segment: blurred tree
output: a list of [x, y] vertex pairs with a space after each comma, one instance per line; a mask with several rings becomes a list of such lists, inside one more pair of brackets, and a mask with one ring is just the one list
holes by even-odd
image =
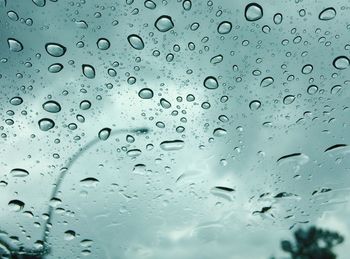
[[320, 229], [313, 226], [305, 230], [299, 229], [294, 232], [294, 243], [285, 239], [281, 242], [281, 246], [282, 250], [290, 254], [292, 259], [334, 259], [337, 257], [332, 250], [336, 245], [340, 244], [344, 241], [344, 237], [339, 234], [339, 233], [321, 229]]

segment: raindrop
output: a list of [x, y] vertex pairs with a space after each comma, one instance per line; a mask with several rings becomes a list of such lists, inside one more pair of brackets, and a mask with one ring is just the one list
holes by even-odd
[[321, 11], [319, 15], [319, 19], [325, 21], [331, 20], [331, 19], [335, 18], [336, 14], [336, 10], [332, 7], [328, 7], [330, 8], [327, 8]]
[[209, 76], [205, 78], [203, 85], [208, 89], [217, 89], [219, 85], [217, 80], [216, 78], [212, 76]]
[[261, 106], [261, 102], [258, 100], [254, 100], [250, 102], [249, 107], [252, 111], [258, 110]]
[[161, 98], [160, 101], [161, 106], [165, 109], [167, 109], [171, 107], [171, 103], [165, 99], [163, 98]]
[[10, 175], [13, 177], [25, 177], [29, 175], [29, 172], [27, 170], [20, 168], [15, 168], [10, 171]]
[[263, 16], [263, 10], [261, 6], [259, 4], [255, 3], [251, 3], [247, 5], [245, 9], [245, 17], [247, 21], [256, 21], [262, 18]]
[[144, 6], [147, 8], [152, 10], [156, 8], [156, 4], [152, 1], [151, 0], [147, 0], [144, 2]]
[[173, 151], [182, 149], [184, 146], [184, 141], [180, 140], [173, 140], [171, 141], [165, 141], [161, 142], [160, 147], [162, 150], [167, 151]]
[[192, 2], [190, 0], [186, 0], [184, 1], [183, 1], [182, 5], [184, 10], [189, 11], [190, 10], [192, 6]]
[[59, 103], [55, 101], [51, 100], [50, 100], [46, 102], [42, 105], [42, 106], [45, 111], [52, 113], [58, 113], [61, 109], [61, 107]]
[[23, 46], [22, 43], [17, 40], [13, 38], [9, 38], [7, 39], [9, 50], [15, 52], [19, 52], [23, 50]]
[[42, 131], [47, 131], [51, 129], [55, 126], [55, 124], [53, 120], [48, 118], [42, 118], [44, 119], [40, 119], [38, 123], [39, 127]]
[[17, 21], [19, 19], [18, 14], [14, 11], [8, 11], [7, 14], [9, 18], [13, 21]]
[[15, 212], [19, 212], [20, 211], [24, 208], [25, 204], [25, 203], [19, 200], [11, 200], [8, 204], [9, 207], [11, 211]]
[[109, 49], [110, 45], [110, 43], [108, 39], [104, 38], [100, 38], [99, 40], [98, 38], [97, 44], [96, 42], [98, 48], [101, 50], [105, 50]]
[[220, 53], [219, 55], [217, 55], [213, 57], [210, 59], [210, 63], [215, 64], [221, 63], [223, 61], [223, 57]]
[[135, 34], [132, 34], [128, 36], [127, 39], [129, 43], [134, 49], [138, 50], [142, 50], [144, 47], [144, 43], [141, 37]]
[[342, 149], [348, 146], [345, 144], [337, 144], [332, 146], [331, 146], [327, 148], [324, 152], [336, 151], [340, 149]]
[[54, 57], [60, 57], [64, 55], [66, 51], [66, 47], [63, 46], [63, 45], [56, 43], [47, 43], [45, 46], [45, 48], [48, 54]]
[[318, 90], [318, 87], [315, 85], [310, 85], [307, 90], [307, 93], [311, 95], [316, 94]]
[[311, 64], [307, 64], [303, 66], [302, 71], [303, 74], [310, 74], [313, 70], [313, 66]]
[[104, 128], [100, 130], [98, 134], [99, 139], [104, 141], [108, 139], [110, 135], [111, 131], [111, 129], [109, 128]]
[[283, 98], [283, 103], [286, 105], [288, 105], [294, 102], [295, 98], [295, 96], [293, 95], [288, 95]]
[[132, 149], [128, 151], [127, 150], [127, 155], [130, 157], [136, 157], [141, 155], [142, 153], [142, 151], [138, 149]]
[[52, 73], [56, 73], [60, 72], [63, 68], [63, 65], [59, 63], [55, 63], [53, 64], [48, 67], [48, 71]]
[[232, 27], [232, 23], [228, 21], [224, 21], [220, 23], [217, 29], [218, 33], [221, 34], [227, 34], [231, 31]]
[[221, 137], [226, 135], [227, 133], [228, 132], [224, 129], [220, 128], [216, 128], [213, 132], [213, 135], [216, 137]]
[[273, 18], [274, 23], [277, 25], [282, 23], [283, 17], [281, 13], [276, 13]]
[[81, 101], [80, 105], [80, 109], [85, 110], [86, 110], [90, 109], [91, 105], [91, 102], [87, 100], [82, 100], [84, 101]]
[[152, 90], [149, 88], [144, 88], [140, 90], [138, 94], [139, 97], [143, 99], [151, 99], [153, 96], [154, 95]]
[[158, 31], [162, 32], [166, 32], [173, 28], [174, 26], [174, 24], [171, 17], [166, 15], [161, 15], [156, 21], [154, 25], [158, 30]]
[[69, 230], [65, 232], [64, 235], [64, 240], [69, 241], [74, 239], [76, 235], [75, 231], [71, 230]]
[[38, 6], [39, 7], [44, 7], [46, 3], [46, 0], [32, 0], [34, 4]]
[[93, 66], [87, 64], [83, 64], [82, 67], [82, 71], [85, 77], [86, 77], [90, 79], [96, 78], [95, 77], [95, 70]]
[[266, 77], [260, 82], [260, 86], [263, 87], [267, 87], [273, 84], [274, 83], [274, 79], [271, 77]]
[[340, 56], [336, 58], [333, 61], [333, 66], [337, 69], [341, 70], [345, 69], [349, 66], [350, 62], [350, 60], [345, 56]]
[[89, 178], [85, 178], [81, 180], [80, 181], [81, 185], [84, 187], [89, 187], [87, 188], [96, 187], [99, 182], [99, 180], [95, 178], [91, 177], [87, 177]]
[[14, 97], [12, 98], [11, 98], [9, 102], [11, 102], [9, 103], [15, 106], [19, 105], [23, 103], [23, 99], [20, 97]]

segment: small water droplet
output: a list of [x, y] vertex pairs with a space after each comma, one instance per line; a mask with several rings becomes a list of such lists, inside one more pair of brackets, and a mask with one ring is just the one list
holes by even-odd
[[158, 30], [158, 31], [162, 32], [166, 32], [173, 28], [174, 26], [174, 24], [171, 17], [166, 15], [161, 15], [156, 21], [154, 25]]
[[213, 131], [213, 135], [216, 137], [221, 137], [226, 135], [227, 133], [227, 132], [225, 129], [221, 128], [217, 128]]
[[20, 168], [15, 168], [10, 171], [10, 175], [13, 177], [25, 177], [29, 175], [29, 172], [27, 170]]
[[86, 77], [90, 79], [96, 78], [95, 77], [95, 68], [92, 66], [88, 64], [83, 64], [82, 67], [82, 71], [85, 77]]
[[108, 39], [104, 38], [100, 38], [99, 40], [98, 38], [97, 44], [96, 42], [98, 48], [101, 50], [105, 50], [109, 49], [110, 45], [110, 43]]
[[91, 177], [86, 177], [88, 178], [85, 178], [81, 180], [80, 181], [80, 182], [83, 187], [92, 188], [92, 187], [95, 188], [99, 182], [99, 180], [95, 178]]
[[46, 0], [32, 0], [32, 1], [36, 6], [40, 7], [44, 7], [46, 3]]
[[161, 98], [160, 101], [161, 106], [165, 109], [167, 109], [171, 107], [171, 103], [165, 99], [163, 98]]
[[206, 88], [209, 89], [217, 89], [219, 85], [217, 80], [216, 78], [212, 76], [209, 76], [205, 78], [204, 83], [203, 83]]
[[348, 68], [350, 64], [350, 59], [345, 56], [340, 56], [336, 58], [335, 58], [333, 62], [333, 66], [337, 69], [342, 70]]
[[11, 211], [15, 212], [19, 212], [24, 208], [25, 204], [25, 203], [19, 200], [11, 200], [8, 204], [9, 207]]
[[307, 64], [303, 66], [302, 71], [303, 74], [310, 74], [313, 70], [313, 66], [311, 64]]
[[13, 38], [9, 38], [7, 39], [9, 50], [15, 52], [19, 52], [23, 50], [23, 46], [21, 42]]
[[52, 100], [48, 100], [50, 101], [45, 102], [42, 106], [45, 111], [52, 113], [56, 113], [60, 112], [61, 108], [60, 104], [57, 102]]
[[307, 93], [311, 95], [316, 94], [318, 90], [318, 87], [315, 85], [310, 85], [307, 90]]
[[48, 67], [48, 71], [52, 73], [56, 73], [60, 72], [63, 68], [63, 65], [59, 63], [55, 63], [53, 64]]
[[128, 36], [127, 39], [129, 43], [134, 49], [138, 50], [142, 50], [144, 47], [144, 43], [141, 37], [135, 34], [132, 34]]
[[249, 107], [252, 111], [258, 110], [261, 106], [261, 102], [258, 100], [254, 100], [250, 102]]
[[80, 105], [80, 109], [85, 110], [86, 110], [90, 109], [91, 105], [91, 102], [87, 100], [82, 100], [84, 101], [81, 101]]
[[219, 55], [217, 55], [213, 57], [210, 59], [210, 63], [215, 64], [221, 63], [223, 61], [223, 57], [220, 53]]
[[48, 118], [42, 118], [44, 119], [40, 119], [38, 123], [39, 127], [42, 131], [47, 131], [51, 129], [55, 126], [55, 124], [53, 120]]
[[174, 151], [182, 149], [184, 146], [184, 141], [180, 140], [173, 140], [171, 141], [165, 141], [161, 142], [160, 147], [162, 150], [167, 151]]
[[296, 98], [294, 95], [288, 95], [283, 98], [283, 102], [285, 105], [289, 105], [289, 104], [293, 103]]
[[141, 155], [142, 153], [143, 152], [139, 149], [132, 149], [127, 151], [127, 155], [130, 157], [136, 157]]
[[218, 25], [217, 30], [219, 34], [227, 34], [231, 31], [232, 27], [232, 23], [228, 21], [224, 21], [222, 22]]
[[274, 23], [277, 25], [282, 23], [283, 17], [281, 13], [276, 13], [273, 18]]
[[100, 130], [98, 134], [99, 139], [104, 141], [108, 139], [110, 135], [111, 131], [111, 129], [109, 128], [104, 128]]
[[190, 0], [186, 0], [184, 1], [183, 1], [182, 5], [184, 10], [187, 11], [191, 10], [192, 6], [192, 2]]
[[45, 46], [46, 52], [50, 55], [54, 57], [59, 57], [63, 56], [66, 52], [66, 47], [63, 46], [63, 45], [56, 43], [47, 43]]
[[9, 18], [13, 21], [17, 21], [19, 19], [18, 14], [14, 11], [8, 11], [7, 14]]
[[23, 99], [20, 97], [17, 96], [10, 99], [10, 104], [14, 105], [15, 106], [19, 105], [23, 103]]
[[263, 87], [267, 87], [273, 84], [274, 83], [274, 79], [271, 77], [266, 77], [260, 82], [260, 86]]
[[64, 235], [64, 240], [69, 241], [74, 239], [76, 235], [75, 231], [71, 230], [69, 230], [65, 232]]
[[256, 21], [262, 18], [263, 16], [263, 10], [261, 6], [259, 4], [255, 3], [251, 3], [247, 5], [245, 9], [245, 17], [247, 21]]
[[149, 88], [144, 88], [140, 90], [138, 94], [139, 97], [143, 99], [150, 99], [152, 98], [154, 94], [152, 90]]

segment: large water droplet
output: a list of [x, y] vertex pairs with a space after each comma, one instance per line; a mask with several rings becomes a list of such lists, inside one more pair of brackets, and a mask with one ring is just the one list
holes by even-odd
[[337, 69], [342, 70], [347, 68], [348, 66], [349, 68], [350, 60], [345, 56], [340, 56], [336, 58], [333, 61], [333, 66]]
[[165, 109], [167, 109], [171, 107], [171, 103], [165, 99], [163, 98], [161, 98], [160, 101], [161, 106]]
[[227, 133], [227, 132], [225, 129], [221, 128], [217, 128], [213, 131], [213, 135], [216, 137], [221, 137], [226, 135]]
[[98, 134], [99, 139], [104, 141], [108, 139], [110, 135], [111, 131], [111, 129], [109, 128], [104, 128], [100, 130]]
[[261, 102], [258, 100], [254, 100], [250, 102], [249, 107], [252, 111], [258, 110], [261, 106]]
[[86, 110], [90, 109], [91, 105], [91, 102], [87, 100], [82, 100], [84, 101], [81, 101], [80, 105], [80, 109], [85, 110]]
[[18, 14], [14, 11], [8, 11], [7, 14], [9, 18], [13, 21], [17, 21], [19, 18]]
[[17, 96], [10, 99], [10, 104], [14, 105], [15, 106], [19, 105], [23, 103], [23, 99], [20, 97]]
[[259, 4], [255, 3], [251, 3], [247, 5], [245, 9], [245, 17], [247, 21], [256, 21], [262, 18], [263, 16], [263, 10], [261, 6]]
[[110, 43], [108, 39], [104, 38], [100, 38], [99, 40], [98, 38], [97, 44], [96, 42], [98, 48], [101, 50], [106, 50], [110, 47]]
[[76, 235], [75, 231], [71, 230], [69, 230], [65, 232], [64, 235], [64, 240], [65, 240], [69, 241], [74, 239]]
[[47, 43], [45, 46], [45, 48], [48, 54], [54, 57], [60, 57], [64, 55], [66, 51], [66, 47], [63, 46], [63, 45], [56, 43]]
[[44, 119], [40, 119], [38, 123], [39, 127], [42, 131], [47, 131], [51, 129], [55, 126], [55, 124], [53, 120], [48, 118], [42, 118]]
[[283, 17], [281, 13], [276, 13], [273, 18], [274, 23], [277, 25], [282, 23]]
[[217, 80], [216, 78], [212, 76], [209, 76], [205, 78], [203, 85], [208, 89], [217, 89], [219, 85]]
[[331, 19], [335, 18], [336, 14], [336, 10], [332, 7], [328, 7], [330, 8], [327, 8], [321, 11], [319, 15], [319, 19], [325, 21], [331, 20]]
[[94, 67], [88, 64], [83, 64], [82, 67], [82, 71], [85, 77], [89, 78], [90, 79], [96, 78], [95, 77], [95, 71]]
[[188, 11], [191, 10], [192, 6], [192, 2], [189, 0], [184, 0], [182, 4], [184, 10]]
[[11, 211], [15, 212], [19, 212], [20, 211], [24, 208], [25, 204], [25, 203], [19, 200], [11, 200], [8, 204], [9, 207]]
[[147, 0], [144, 2], [144, 6], [147, 8], [152, 10], [156, 8], [156, 4], [151, 0]]
[[217, 55], [211, 58], [210, 61], [212, 64], [217, 64], [222, 62], [223, 61], [223, 57], [220, 53], [219, 55]]
[[35, 5], [39, 7], [44, 7], [46, 3], [46, 0], [32, 0]]
[[182, 149], [184, 146], [184, 141], [180, 140], [173, 140], [171, 141], [165, 141], [161, 142], [160, 147], [162, 150], [167, 151], [173, 151]]
[[217, 29], [218, 33], [223, 34], [227, 34], [231, 31], [232, 27], [232, 23], [228, 21], [224, 21], [219, 24]]
[[18, 52], [23, 50], [23, 46], [21, 42], [13, 38], [8, 38], [7, 40], [9, 49], [14, 52]]
[[132, 34], [128, 36], [127, 39], [129, 43], [134, 49], [141, 50], [144, 48], [144, 43], [141, 37], [135, 34]]
[[42, 106], [45, 111], [52, 113], [58, 113], [61, 109], [61, 107], [59, 103], [55, 101], [51, 100], [50, 100], [46, 102], [42, 105]]
[[63, 65], [59, 63], [55, 63], [53, 64], [48, 67], [48, 71], [52, 73], [56, 73], [60, 72], [63, 68]]
[[289, 105], [289, 104], [293, 103], [296, 98], [294, 95], [288, 95], [283, 98], [283, 102], [285, 105]]
[[25, 177], [29, 175], [29, 172], [27, 170], [20, 168], [15, 168], [10, 171], [10, 175], [13, 177]]
[[96, 187], [99, 182], [99, 180], [95, 178], [91, 177], [87, 177], [89, 178], [85, 178], [81, 180], [80, 181], [81, 185], [84, 187], [89, 187], [87, 188]]
[[303, 66], [302, 71], [303, 74], [310, 74], [313, 70], [313, 66], [311, 64], [307, 64]]
[[154, 25], [160, 32], [164, 32], [168, 31], [174, 27], [174, 24], [171, 17], [166, 15], [161, 15], [156, 21]]
[[154, 95], [152, 90], [149, 88], [144, 88], [140, 90], [138, 94], [140, 98], [145, 99], [151, 99], [153, 96]]

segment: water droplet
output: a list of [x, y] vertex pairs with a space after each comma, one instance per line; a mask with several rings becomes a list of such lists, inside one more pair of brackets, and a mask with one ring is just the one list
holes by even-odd
[[19, 200], [11, 200], [8, 204], [9, 207], [11, 211], [15, 212], [19, 212], [24, 208], [25, 204], [25, 203]]
[[10, 175], [13, 177], [25, 177], [29, 175], [29, 172], [27, 170], [20, 168], [15, 168], [10, 171]]
[[55, 63], [53, 64], [48, 67], [48, 71], [52, 73], [56, 73], [60, 72], [63, 68], [63, 65], [59, 63]]
[[15, 106], [19, 105], [23, 103], [23, 99], [20, 97], [14, 97], [12, 98], [11, 98], [9, 102], [11, 102], [9, 103]]
[[89, 178], [85, 178], [81, 180], [80, 181], [80, 182], [83, 187], [92, 188], [92, 187], [95, 188], [99, 182], [99, 180], [95, 178], [91, 177], [87, 177]]
[[267, 87], [273, 84], [274, 83], [274, 79], [271, 77], [266, 77], [260, 82], [260, 86], [263, 87]]
[[171, 141], [165, 141], [161, 142], [160, 147], [162, 150], [167, 151], [174, 151], [182, 149], [184, 146], [184, 141], [180, 140], [173, 140]]
[[42, 106], [45, 111], [52, 113], [56, 113], [60, 112], [61, 108], [60, 104], [57, 102], [52, 100], [48, 100], [50, 101], [45, 102]]
[[23, 46], [21, 42], [13, 38], [9, 38], [7, 39], [9, 50], [15, 52], [19, 52], [23, 50]]
[[210, 63], [215, 64], [221, 63], [223, 61], [223, 57], [220, 53], [219, 55], [217, 55], [213, 57], [210, 59]]
[[104, 128], [100, 130], [98, 134], [99, 139], [104, 141], [108, 139], [110, 135], [111, 131], [111, 129], [109, 128]]
[[156, 4], [152, 1], [151, 0], [147, 0], [144, 2], [144, 6], [147, 8], [152, 10], [156, 8]]
[[128, 36], [127, 39], [129, 43], [134, 49], [138, 50], [142, 50], [144, 47], [144, 43], [141, 37], [135, 34], [132, 34]]
[[288, 95], [283, 98], [283, 102], [285, 105], [289, 105], [289, 104], [293, 103], [296, 98], [294, 95]]
[[19, 19], [18, 14], [14, 11], [8, 11], [7, 14], [9, 18], [13, 21], [17, 21]]
[[307, 90], [307, 93], [311, 95], [316, 94], [318, 90], [318, 87], [315, 85], [310, 85]]
[[225, 129], [221, 128], [217, 128], [213, 131], [213, 135], [216, 137], [221, 137], [226, 135], [227, 133], [227, 132]]
[[171, 103], [165, 99], [163, 98], [161, 98], [160, 101], [161, 106], [165, 109], [167, 109], [171, 107]]
[[86, 77], [90, 79], [96, 78], [95, 77], [95, 70], [93, 66], [87, 64], [83, 64], [82, 67], [82, 71], [85, 77]]
[[85, 110], [86, 110], [90, 109], [91, 105], [91, 102], [87, 100], [82, 100], [84, 101], [81, 101], [80, 105], [80, 109]]
[[144, 88], [140, 90], [138, 94], [140, 98], [145, 99], [151, 99], [153, 96], [154, 95], [152, 90], [149, 88]]
[[217, 89], [219, 85], [217, 80], [216, 78], [212, 76], [209, 76], [205, 78], [204, 83], [203, 83], [206, 88], [209, 89]]
[[274, 23], [277, 25], [282, 23], [283, 17], [281, 13], [276, 13], [273, 18]]
[[184, 10], [188, 11], [191, 10], [192, 6], [192, 2], [190, 0], [186, 0], [184, 1], [183, 1], [182, 5]]
[[258, 100], [254, 100], [250, 102], [249, 107], [252, 111], [258, 110], [261, 106], [261, 102]]
[[63, 45], [56, 43], [47, 43], [45, 46], [46, 52], [50, 55], [54, 57], [60, 57], [64, 55], [66, 51], [66, 47], [63, 46]]
[[281, 165], [292, 162], [292, 163], [296, 163], [300, 165], [302, 165], [308, 162], [309, 161], [309, 157], [307, 155], [300, 153], [294, 153], [280, 157], [277, 161], [277, 164], [280, 165]]
[[99, 40], [98, 38], [97, 44], [96, 42], [98, 48], [101, 50], [106, 50], [110, 47], [110, 43], [108, 39], [104, 38], [100, 38]]
[[313, 70], [313, 66], [311, 64], [307, 64], [303, 66], [302, 71], [303, 74], [310, 74]]
[[135, 142], [135, 138], [131, 135], [127, 135], [126, 137], [126, 141], [129, 143], [134, 143]]
[[142, 153], [142, 151], [138, 149], [132, 149], [127, 151], [127, 155], [130, 157], [136, 157], [141, 155]]
[[336, 85], [332, 87], [331, 90], [331, 94], [335, 94], [340, 93], [340, 92], [342, 88], [342, 86], [340, 85]]
[[350, 64], [350, 60], [345, 56], [340, 56], [336, 58], [335, 58], [333, 62], [333, 66], [337, 69], [342, 70], [347, 68]]
[[48, 118], [42, 118], [44, 119], [40, 119], [38, 123], [39, 127], [42, 131], [47, 131], [51, 129], [55, 126], [55, 124], [53, 120]]
[[263, 10], [261, 6], [259, 4], [255, 3], [251, 3], [247, 5], [245, 9], [245, 17], [247, 21], [256, 21], [262, 18], [263, 16]]
[[35, 5], [39, 7], [44, 7], [46, 3], [46, 0], [32, 0]]
[[81, 246], [84, 247], [88, 247], [92, 246], [93, 242], [93, 240], [87, 239], [83, 239], [80, 243]]
[[232, 27], [232, 23], [228, 21], [224, 21], [220, 23], [217, 29], [218, 33], [221, 34], [227, 34], [231, 31]]
[[69, 241], [74, 239], [76, 235], [75, 231], [71, 230], [69, 230], [65, 232], [64, 235], [64, 240]]
[[331, 19], [335, 18], [336, 14], [336, 10], [332, 7], [328, 7], [330, 8], [327, 8], [321, 11], [319, 15], [319, 19], [325, 21], [331, 20]]
[[158, 31], [162, 32], [166, 32], [173, 28], [174, 26], [174, 24], [171, 17], [166, 15], [161, 15], [156, 21], [154, 25], [158, 30]]
[[88, 27], [88, 25], [85, 21], [81, 20], [80, 21], [76, 21], [75, 24], [76, 24], [78, 28], [85, 29], [89, 28]]
[[223, 198], [229, 201], [232, 201], [233, 199], [232, 194], [235, 190], [232, 188], [221, 186], [218, 186], [214, 187], [210, 190], [211, 194], [215, 195], [215, 196]]

